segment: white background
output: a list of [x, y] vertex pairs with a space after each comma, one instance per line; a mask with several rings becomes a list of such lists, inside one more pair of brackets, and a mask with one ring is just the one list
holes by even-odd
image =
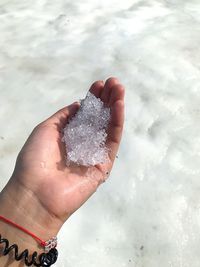
[[119, 155], [110, 178], [81, 209], [76, 212], [66, 223], [59, 234], [59, 259], [55, 266], [60, 267], [103, 267], [199, 267], [200, 259], [200, 98], [200, 0], [167, 0], [123, 0], [93, 0], [77, 1], [59, 0], [54, 1], [40, 0], [0, 0], [0, 189], [4, 186], [12, 173], [17, 154], [33, 127], [60, 108], [85, 96], [90, 85], [93, 81], [117, 75], [126, 88], [126, 119], [124, 133]]

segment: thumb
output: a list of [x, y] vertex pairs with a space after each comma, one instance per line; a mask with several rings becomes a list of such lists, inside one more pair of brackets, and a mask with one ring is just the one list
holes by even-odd
[[61, 109], [44, 121], [44, 123], [50, 125], [50, 124], [55, 125], [59, 128], [62, 129], [66, 124], [69, 119], [75, 115], [75, 114], [78, 110], [80, 106], [80, 104], [81, 103], [77, 102], [72, 103], [72, 104]]

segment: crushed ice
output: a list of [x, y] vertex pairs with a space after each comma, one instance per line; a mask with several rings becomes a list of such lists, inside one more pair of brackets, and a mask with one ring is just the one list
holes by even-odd
[[92, 94], [93, 93], [88, 92], [85, 99], [81, 100], [81, 104], [80, 108], [76, 114], [69, 122], [64, 129], [64, 133], [63, 140], [66, 145], [67, 161], [67, 165], [70, 165], [71, 162], [75, 163], [79, 165], [89, 166], [93, 166], [100, 163], [104, 163], [108, 161], [108, 150], [105, 145], [107, 134], [106, 130], [109, 122], [110, 116], [110, 108], [105, 107], [103, 102], [98, 98]]

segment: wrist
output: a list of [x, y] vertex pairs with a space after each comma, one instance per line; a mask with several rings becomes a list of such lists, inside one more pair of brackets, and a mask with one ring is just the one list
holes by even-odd
[[[27, 189], [22, 185], [16, 182], [16, 180], [12, 177], [9, 182], [4, 189], [0, 194], [0, 214], [15, 223], [30, 231], [40, 238], [45, 241], [57, 235], [58, 232], [62, 225], [59, 219], [54, 217], [43, 207], [38, 199], [34, 194], [34, 193]], [[9, 240], [10, 244], [14, 243], [18, 244], [20, 251], [27, 248], [31, 251], [41, 251], [43, 250], [38, 241], [26, 233], [12, 225], [8, 224], [1, 220], [0, 221], [0, 234]]]

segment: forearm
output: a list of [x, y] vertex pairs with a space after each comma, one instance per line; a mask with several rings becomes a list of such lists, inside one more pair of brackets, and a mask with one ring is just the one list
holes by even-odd
[[[0, 194], [0, 215], [5, 217], [16, 223], [35, 234], [37, 236], [46, 241], [47, 240], [54, 236], [56, 236], [61, 226], [59, 221], [57, 218], [53, 218], [33, 194], [22, 186], [15, 182], [15, 179], [12, 178], [9, 183]], [[21, 230], [7, 223], [0, 219], [0, 233], [2, 237], [8, 239], [10, 245], [17, 244], [19, 248], [19, 253], [28, 248], [30, 255], [35, 251], [37, 251], [39, 255], [45, 251], [36, 240]], [[9, 253], [12, 257], [6, 256], [2, 256], [0, 251], [0, 267], [9, 266], [13, 267], [18, 266], [23, 266], [21, 262], [13, 261], [13, 255]], [[4, 245], [1, 245], [0, 248], [4, 248]]]

